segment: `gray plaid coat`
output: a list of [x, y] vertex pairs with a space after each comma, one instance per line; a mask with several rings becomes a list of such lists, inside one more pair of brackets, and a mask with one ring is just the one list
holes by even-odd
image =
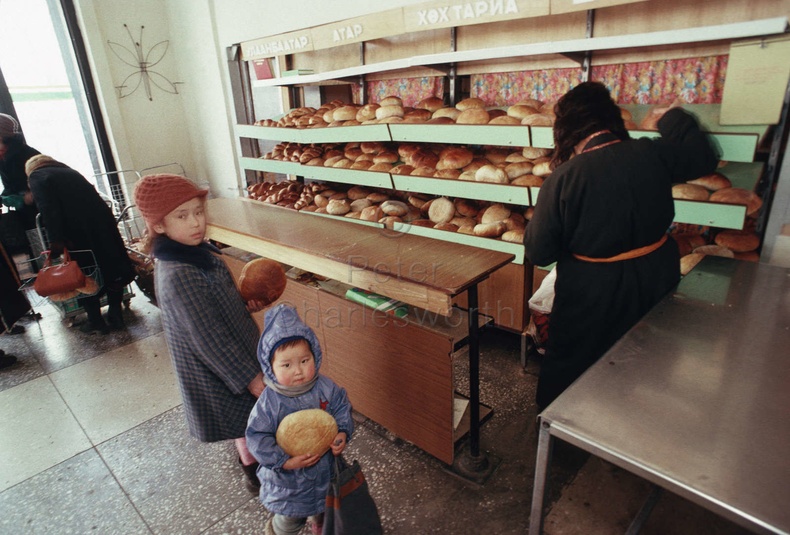
[[[160, 249], [159, 254], [155, 251], [156, 258], [154, 274], [157, 299], [161, 311], [165, 335], [179, 383], [185, 413], [187, 418], [190, 434], [202, 442], [209, 442], [244, 437], [248, 417], [257, 400], [246, 388], [260, 371], [256, 354], [259, 330], [249, 313], [224, 262], [214, 254], [208, 253], [196, 264], [180, 259], [181, 254], [167, 254]], [[157, 242], [163, 239], [169, 242], [171, 252], [187, 247], [159, 237]], [[188, 247], [195, 251], [203, 248]]]

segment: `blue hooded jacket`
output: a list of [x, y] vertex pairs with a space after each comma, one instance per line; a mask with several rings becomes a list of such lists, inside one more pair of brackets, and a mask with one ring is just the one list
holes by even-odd
[[314, 331], [302, 321], [293, 307], [281, 304], [267, 311], [264, 318], [264, 329], [258, 345], [258, 359], [267, 382], [278, 384], [271, 366], [271, 358], [276, 348], [288, 340], [305, 339], [310, 345], [315, 361], [317, 381], [309, 391], [292, 397], [276, 392], [274, 388], [266, 387], [249, 416], [246, 438], [248, 448], [260, 464], [257, 474], [261, 482], [260, 501], [270, 512], [293, 517], [305, 517], [318, 514], [324, 511], [333, 460], [331, 449], [313, 466], [296, 470], [283, 470], [283, 464], [290, 458], [276, 443], [276, 431], [283, 418], [289, 414], [306, 409], [324, 409], [334, 416], [340, 432], [345, 432], [349, 440], [353, 431], [353, 421], [351, 415], [351, 405], [344, 389], [325, 376], [318, 374], [322, 360], [322, 351]]

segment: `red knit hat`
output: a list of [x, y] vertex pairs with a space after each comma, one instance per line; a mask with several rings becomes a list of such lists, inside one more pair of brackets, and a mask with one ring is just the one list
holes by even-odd
[[134, 191], [134, 201], [137, 208], [144, 219], [151, 232], [153, 226], [163, 220], [165, 216], [182, 204], [196, 197], [205, 197], [208, 193], [208, 189], [200, 189], [183, 176], [171, 174], [156, 174], [143, 177], [136, 185]]

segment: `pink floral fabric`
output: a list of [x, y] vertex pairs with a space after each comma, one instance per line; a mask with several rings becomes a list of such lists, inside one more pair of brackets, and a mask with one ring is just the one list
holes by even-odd
[[387, 96], [397, 96], [401, 98], [404, 106], [412, 107], [420, 101], [426, 98], [434, 96], [442, 98], [444, 91], [445, 78], [441, 77], [421, 77], [419, 78], [406, 78], [371, 81], [366, 83], [366, 94], [370, 103], [377, 103]]
[[[601, 81], [609, 88], [615, 101], [620, 104], [669, 104], [678, 99], [685, 103], [720, 103], [722, 96], [728, 61], [728, 55], [596, 66], [591, 69], [591, 79]], [[479, 74], [471, 76], [471, 96], [482, 99], [488, 106], [507, 106], [528, 98], [536, 99], [545, 102], [555, 102], [570, 89], [581, 82], [581, 70], [576, 68], [531, 71]]]

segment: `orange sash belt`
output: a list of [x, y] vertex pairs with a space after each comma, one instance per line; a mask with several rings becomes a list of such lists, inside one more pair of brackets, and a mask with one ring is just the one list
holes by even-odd
[[582, 261], [598, 263], [605, 263], [616, 262], [640, 257], [651, 253], [663, 245], [667, 239], [667, 235], [665, 234], [656, 242], [650, 245], [638, 248], [607, 258], [595, 258], [577, 254], [573, 254], [574, 257]]

